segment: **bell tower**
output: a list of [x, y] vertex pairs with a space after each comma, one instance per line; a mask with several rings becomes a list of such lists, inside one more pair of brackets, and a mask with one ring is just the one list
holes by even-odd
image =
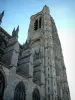
[[[45, 5], [42, 10], [38, 13], [34, 15], [32, 15], [30, 19], [30, 23], [28, 32], [28, 36], [27, 40], [31, 40], [31, 47], [33, 58], [33, 76], [34, 82], [38, 80], [40, 83], [41, 84], [43, 85], [43, 89], [45, 97], [46, 100], [70, 100], [70, 94], [68, 90], [69, 90], [67, 79], [66, 72], [65, 70], [63, 58], [61, 46], [57, 31], [54, 21], [50, 14], [49, 7]], [[64, 91], [65, 88], [65, 91], [68, 91], [66, 92], [64, 92]], [[62, 72], [62, 76], [61, 74]]]
[[45, 80], [44, 69], [44, 56], [43, 58], [44, 53], [43, 40], [43, 36], [42, 38], [43, 34], [43, 12], [42, 11], [32, 16], [31, 17], [29, 29], [28, 34], [28, 40], [32, 39], [31, 40], [31, 44], [33, 59], [33, 75], [34, 79], [35, 79], [39, 80], [41, 84], [45, 84]]

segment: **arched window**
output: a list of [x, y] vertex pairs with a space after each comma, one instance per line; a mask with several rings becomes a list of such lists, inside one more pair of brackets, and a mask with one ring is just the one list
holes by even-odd
[[3, 75], [0, 71], [0, 100], [4, 99], [3, 98], [4, 91], [5, 87], [5, 80]]
[[32, 100], [40, 100], [40, 94], [38, 89], [34, 89], [32, 96]]
[[19, 82], [15, 89], [14, 96], [14, 100], [26, 100], [26, 92], [25, 87], [23, 82], [21, 82], [23, 81]]

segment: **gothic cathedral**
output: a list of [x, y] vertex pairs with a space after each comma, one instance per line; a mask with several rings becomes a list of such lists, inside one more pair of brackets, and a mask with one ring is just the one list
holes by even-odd
[[[1, 26], [0, 29], [0, 100], [71, 100], [70, 98], [70, 94], [69, 87], [67, 79], [66, 70], [64, 63], [63, 56], [62, 52], [61, 45], [57, 31], [57, 29], [54, 21], [50, 14], [49, 8], [45, 5], [42, 10], [38, 13], [34, 15], [32, 15], [30, 19], [30, 23], [28, 32], [28, 36], [26, 41], [25, 44], [21, 45], [18, 41], [18, 39], [19, 25], [16, 30], [15, 27], [12, 32], [12, 36], [7, 33]], [[2, 22], [2, 18], [4, 14], [4, 10], [0, 15], [0, 23]]]

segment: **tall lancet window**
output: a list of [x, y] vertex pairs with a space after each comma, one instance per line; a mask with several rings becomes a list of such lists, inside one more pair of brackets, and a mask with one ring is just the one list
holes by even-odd
[[37, 30], [38, 28], [38, 20], [35, 20], [34, 25], [34, 30]]
[[19, 82], [15, 89], [14, 96], [14, 100], [26, 100], [26, 90], [23, 82], [21, 82], [23, 81]]
[[39, 19], [39, 28], [41, 28], [41, 16]]
[[34, 89], [32, 96], [32, 100], [40, 100], [40, 94], [38, 89]]
[[0, 72], [0, 100], [4, 99], [3, 98], [4, 90], [5, 86], [5, 82], [3, 74]]

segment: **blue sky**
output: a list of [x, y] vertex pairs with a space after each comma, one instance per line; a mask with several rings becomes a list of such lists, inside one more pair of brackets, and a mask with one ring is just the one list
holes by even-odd
[[28, 31], [30, 20], [30, 16], [42, 10], [44, 5], [47, 5], [50, 9], [50, 13], [52, 17], [53, 17], [57, 27], [58, 32], [62, 47], [62, 49], [64, 57], [65, 64], [66, 66], [68, 79], [70, 88], [71, 96], [72, 100], [75, 100], [75, 94], [74, 96], [75, 90], [75, 82], [73, 78], [74, 78], [75, 74], [75, 67], [74, 69], [75, 63], [74, 64], [75, 54], [75, 45], [74, 47], [75, 39], [75, 0], [0, 0], [0, 11], [1, 13], [4, 9], [5, 10], [5, 14], [3, 18], [1, 26], [10, 34], [12, 34], [12, 31], [15, 26], [15, 28], [19, 25], [20, 28], [19, 33], [19, 41], [22, 45], [26, 40]]
[[19, 38], [19, 40], [21, 44], [25, 42], [27, 35], [29, 24], [30, 20], [30, 16], [36, 13], [37, 12], [41, 11], [43, 7], [45, 4], [49, 6], [50, 10], [50, 13], [53, 17], [55, 21], [57, 28], [57, 29], [61, 29], [59, 30], [63, 29], [74, 30], [75, 24], [75, 15], [74, 11], [75, 9], [74, 4], [75, 6], [75, 1], [73, 0], [62, 0], [64, 1], [58, 0], [0, 0], [0, 12], [2, 12], [2, 10], [5, 10], [5, 15], [3, 19], [2, 27], [7, 30], [7, 33], [8, 31], [10, 35], [11, 34], [14, 27], [17, 27], [17, 25], [20, 25]]

